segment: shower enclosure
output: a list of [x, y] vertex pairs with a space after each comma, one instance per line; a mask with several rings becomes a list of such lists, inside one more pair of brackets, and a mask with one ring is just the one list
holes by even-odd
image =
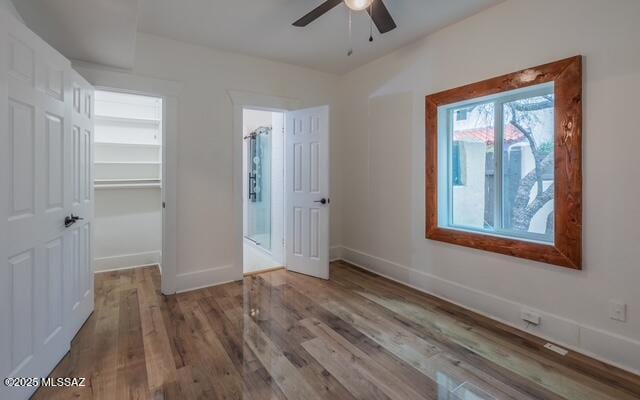
[[260, 127], [245, 136], [246, 146], [246, 171], [247, 175], [246, 210], [246, 224], [245, 237], [266, 250], [271, 250], [271, 175], [272, 127]]

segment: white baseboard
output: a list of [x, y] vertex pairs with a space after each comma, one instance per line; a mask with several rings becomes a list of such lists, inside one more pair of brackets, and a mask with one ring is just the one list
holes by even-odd
[[640, 374], [640, 342], [632, 339], [598, 329], [552, 314], [537, 310], [545, 323], [528, 329], [520, 317], [521, 308], [530, 308], [529, 306], [484, 292], [402, 265], [343, 246], [336, 254], [340, 254], [343, 260], [381, 276], [442, 299], [485, 316], [557, 344], [564, 347], [636, 374]]
[[176, 277], [176, 293], [182, 293], [207, 287], [231, 282], [244, 279], [243, 278], [242, 268], [238, 269], [232, 264], [197, 271], [179, 274]]
[[331, 262], [336, 261], [343, 259], [342, 251], [343, 247], [341, 246], [334, 246], [330, 247], [330, 257], [329, 257]]
[[[243, 279], [243, 271], [231, 264], [229, 265], [205, 269], [198, 271], [180, 274], [176, 275], [176, 294], [231, 282]], [[342, 259], [342, 246], [334, 246], [330, 248], [330, 261]]]
[[161, 251], [152, 251], [150, 252], [146, 252], [97, 258], [95, 260], [95, 273], [126, 269], [155, 264], [159, 264], [161, 261]]

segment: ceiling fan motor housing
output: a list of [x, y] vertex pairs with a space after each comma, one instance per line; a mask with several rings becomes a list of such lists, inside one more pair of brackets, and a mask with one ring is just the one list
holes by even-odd
[[294, 26], [300, 27], [304, 27], [339, 5], [344, 4], [352, 10], [366, 10], [381, 34], [387, 33], [397, 27], [396, 23], [382, 0], [326, 0], [314, 9], [298, 20], [293, 23]]
[[345, 4], [352, 10], [357, 11], [365, 10], [366, 8], [370, 7], [373, 2], [373, 0], [344, 0]]

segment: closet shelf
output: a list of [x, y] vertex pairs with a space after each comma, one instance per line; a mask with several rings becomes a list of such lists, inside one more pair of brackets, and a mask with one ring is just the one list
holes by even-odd
[[160, 148], [162, 144], [152, 143], [134, 143], [112, 142], [105, 142], [95, 141], [94, 144], [98, 146], [104, 146], [125, 147], [129, 147], [138, 148], [143, 147]]
[[104, 165], [161, 165], [161, 162], [157, 161], [96, 161], [95, 164]]
[[125, 124], [147, 125], [156, 126], [160, 125], [161, 121], [160, 120], [140, 118], [119, 117], [99, 115], [95, 115], [95, 122], [107, 122]]
[[96, 190], [107, 189], [137, 189], [162, 188], [161, 179], [96, 179], [94, 182], [94, 186]]
[[137, 182], [144, 183], [157, 183], [161, 181], [159, 178], [127, 178], [125, 179], [95, 179], [94, 181], [96, 184], [101, 183], [99, 184], [106, 183], [139, 183]]
[[124, 184], [97, 184], [94, 186], [96, 190], [115, 189], [159, 189], [162, 187], [161, 183], [132, 183], [128, 184], [122, 183]]

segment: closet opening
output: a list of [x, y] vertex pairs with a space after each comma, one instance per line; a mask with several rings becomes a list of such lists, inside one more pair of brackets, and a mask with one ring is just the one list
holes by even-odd
[[284, 194], [284, 112], [245, 108], [243, 112], [243, 163], [243, 271], [246, 274], [283, 267], [285, 265]]
[[163, 99], [144, 95], [96, 89], [95, 97], [94, 186], [95, 190], [94, 251], [96, 272], [158, 265], [161, 269], [162, 257], [163, 198]]

